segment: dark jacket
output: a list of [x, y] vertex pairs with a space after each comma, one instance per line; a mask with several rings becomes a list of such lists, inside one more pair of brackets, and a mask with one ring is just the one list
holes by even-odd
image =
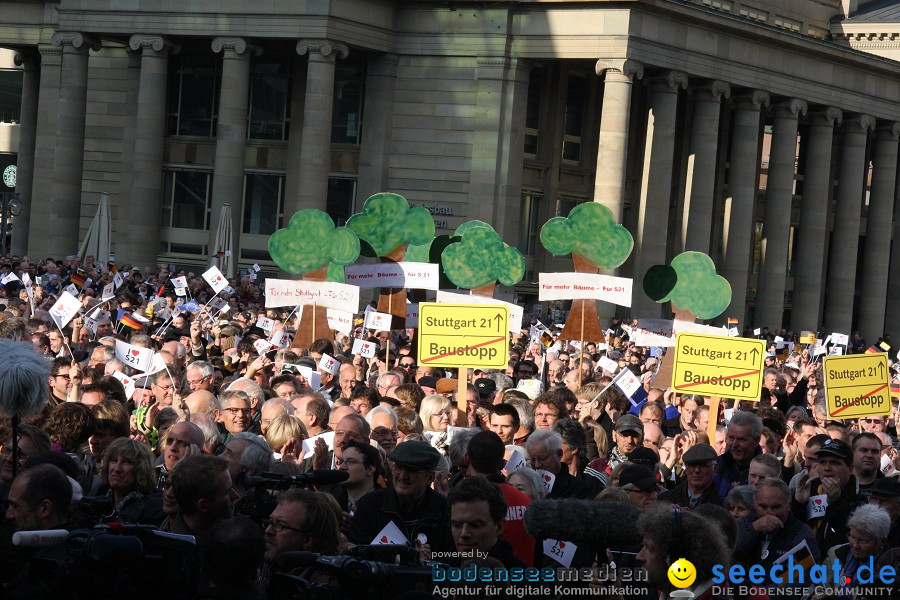
[[[718, 494], [724, 498], [731, 489], [739, 485], [747, 484], [749, 468], [749, 461], [746, 467], [739, 465], [732, 456], [731, 450], [728, 450], [720, 456], [713, 484]], [[762, 454], [762, 449], [757, 447], [754, 457]]]
[[715, 487], [715, 482], [701, 495], [696, 505], [692, 507], [688, 493], [687, 481], [684, 481], [672, 489], [659, 495], [659, 500], [666, 501], [685, 508], [693, 508], [702, 504], [713, 504], [719, 506], [723, 506], [723, 497], [718, 494]]
[[754, 512], [738, 520], [738, 539], [733, 554], [735, 562], [748, 566], [756, 564], [762, 564], [768, 574], [771, 566], [783, 555], [805, 540], [817, 564], [821, 561], [821, 554], [812, 529], [804, 522], [789, 513], [787, 521], [782, 528], [771, 533], [766, 556], [762, 558], [762, 546], [767, 534], [758, 532], [753, 528], [753, 524], [758, 518]]
[[[806, 520], [807, 505], [798, 503], [792, 496], [791, 505], [791, 510], [794, 516], [809, 523], [815, 533], [819, 548], [828, 549], [836, 545], [845, 543], [848, 531], [847, 522], [851, 513], [859, 506], [867, 503], [866, 497], [860, 492], [855, 476], [851, 475], [847, 484], [842, 488], [840, 497], [833, 502], [829, 502], [824, 516]], [[819, 478], [813, 478], [810, 483], [810, 497], [824, 493]]]
[[795, 406], [807, 407], [807, 402], [806, 395], [808, 388], [808, 382], [805, 377], [801, 377], [790, 394], [775, 397], [777, 398], [775, 405], [782, 413], [786, 413], [791, 408]]
[[371, 492], [360, 499], [357, 504], [357, 510], [351, 522], [348, 538], [353, 544], [367, 545], [372, 543], [377, 535], [391, 520], [399, 528], [411, 545], [415, 544], [420, 533], [424, 535], [432, 551], [453, 551], [455, 546], [450, 534], [449, 521], [449, 509], [445, 498], [429, 488], [420, 502], [411, 512], [403, 513], [397, 494], [392, 487]]
[[568, 465], [562, 464], [554, 482], [553, 488], [547, 496], [548, 499], [574, 498], [585, 499], [593, 498], [596, 494], [593, 490], [594, 488], [585, 480], [572, 476], [568, 471]]

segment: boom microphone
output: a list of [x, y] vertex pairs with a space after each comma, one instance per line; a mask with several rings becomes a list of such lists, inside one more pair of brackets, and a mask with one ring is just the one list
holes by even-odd
[[247, 481], [250, 485], [255, 487], [280, 488], [297, 485], [297, 486], [308, 485], [328, 485], [340, 483], [349, 479], [349, 475], [346, 471], [334, 470], [315, 470], [310, 472], [297, 475], [284, 475], [273, 473], [264, 473], [260, 476], [250, 476]]
[[619, 548], [638, 545], [642, 542], [642, 538], [635, 525], [642, 511], [631, 504], [618, 502], [599, 502], [591, 500], [563, 499], [565, 500], [539, 500], [532, 503], [525, 512], [524, 525], [529, 534], [538, 539], [555, 539], [568, 541], [578, 544], [588, 544], [596, 547]]

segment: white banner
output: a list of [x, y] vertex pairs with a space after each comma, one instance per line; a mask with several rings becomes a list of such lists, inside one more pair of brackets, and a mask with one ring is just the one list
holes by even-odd
[[382, 263], [363, 265], [351, 265], [345, 267], [345, 282], [363, 288], [391, 287], [396, 288], [437, 290], [439, 286], [438, 264], [411, 262], [401, 262], [399, 263]]
[[500, 305], [509, 307], [509, 331], [516, 333], [520, 332], [522, 327], [522, 319], [524, 310], [522, 306], [495, 299], [487, 298], [481, 296], [464, 294], [439, 290], [436, 295], [436, 302], [440, 303], [459, 304]]
[[673, 323], [673, 328], [675, 333], [686, 332], [713, 335], [727, 337], [727, 331], [720, 327], [709, 326], [689, 321], [675, 319]]
[[634, 328], [629, 338], [636, 346], [659, 347], [675, 347], [674, 324], [672, 320], [664, 319], [638, 319], [638, 326]]
[[630, 307], [632, 300], [632, 279], [596, 274], [574, 273], [539, 273], [539, 301], [577, 299], [593, 299], [606, 301], [617, 305]]
[[353, 314], [349, 312], [329, 308], [327, 311], [327, 319], [329, 328], [349, 336], [353, 328]]
[[297, 280], [266, 279], [265, 288], [265, 308], [315, 304], [352, 313], [358, 312], [359, 304], [359, 287], [340, 283]]

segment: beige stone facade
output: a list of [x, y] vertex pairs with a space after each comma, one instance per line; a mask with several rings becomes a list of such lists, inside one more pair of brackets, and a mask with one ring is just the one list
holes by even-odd
[[0, 4], [0, 46], [16, 52], [24, 72], [21, 123], [16, 126], [20, 191], [29, 209], [14, 225], [13, 252], [44, 256], [71, 255], [89, 225], [101, 192], [110, 192], [118, 261], [199, 265], [208, 261], [221, 205], [231, 205], [239, 265], [266, 264], [266, 236], [299, 208], [321, 207], [341, 221], [375, 191], [393, 191], [433, 211], [440, 235], [473, 218], [489, 222], [527, 257], [528, 277], [515, 291], [529, 304], [539, 271], [571, 271], [571, 260], [548, 257], [541, 249], [537, 231], [546, 220], [588, 200], [607, 204], [636, 237], [636, 251], [618, 273], [636, 278], [632, 316], [660, 316], [662, 309], [642, 295], [640, 281], [647, 269], [686, 249], [708, 252], [735, 293], [727, 314], [747, 325], [848, 332], [856, 324], [871, 340], [888, 330], [900, 336], [900, 319], [888, 307], [900, 301], [900, 246], [892, 246], [900, 113], [899, 12], [848, 0], [692, 0], [461, 2], [370, 0], [179, 0], [3, 0]]

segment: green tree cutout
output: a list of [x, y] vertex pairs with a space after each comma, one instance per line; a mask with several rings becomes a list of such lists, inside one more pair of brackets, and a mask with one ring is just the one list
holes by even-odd
[[[409, 246], [420, 246], [431, 243], [435, 235], [435, 225], [431, 215], [424, 207], [412, 207], [404, 197], [395, 193], [382, 192], [369, 197], [364, 204], [362, 212], [353, 215], [347, 222], [347, 227], [355, 232], [361, 241], [383, 262], [400, 262], [405, 260]], [[378, 311], [392, 314], [396, 317], [394, 321], [394, 328], [402, 328], [405, 318], [406, 288], [382, 288], [379, 296]]]
[[717, 274], [714, 262], [708, 255], [700, 252], [688, 251], [680, 254], [672, 259], [670, 265], [656, 265], [646, 272], [643, 283], [647, 296], [660, 303], [669, 301], [677, 319], [693, 321], [697, 318], [706, 320], [715, 318], [724, 312], [730, 303], [732, 295], [731, 286], [725, 278]]
[[[571, 254], [576, 272], [596, 274], [601, 269], [613, 269], [624, 263], [632, 252], [634, 239], [625, 227], [617, 223], [613, 214], [606, 206], [595, 202], [585, 202], [573, 208], [567, 217], [554, 217], [547, 221], [541, 229], [540, 235], [541, 243], [547, 251], [556, 256], [565, 256]], [[561, 335], [562, 339], [582, 339], [588, 341], [603, 341], [603, 332], [594, 300], [574, 300], [564, 329]]]
[[[336, 227], [331, 217], [319, 209], [302, 209], [292, 216], [287, 227], [277, 231], [269, 237], [268, 248], [273, 261], [286, 272], [302, 275], [304, 279], [315, 281], [335, 281], [343, 283], [343, 267], [356, 261], [360, 253], [360, 242], [355, 232], [345, 227]], [[316, 337], [326, 337], [328, 329], [326, 307], [304, 306], [294, 340], [294, 347], [308, 347]]]
[[504, 243], [499, 234], [488, 224], [481, 221], [469, 221], [460, 226], [453, 236], [459, 236], [460, 242], [450, 244], [442, 251], [441, 262], [447, 276], [452, 283], [460, 288], [471, 289], [475, 295], [492, 297], [497, 281], [504, 285], [511, 286], [521, 281], [525, 271], [525, 260], [520, 252]]

